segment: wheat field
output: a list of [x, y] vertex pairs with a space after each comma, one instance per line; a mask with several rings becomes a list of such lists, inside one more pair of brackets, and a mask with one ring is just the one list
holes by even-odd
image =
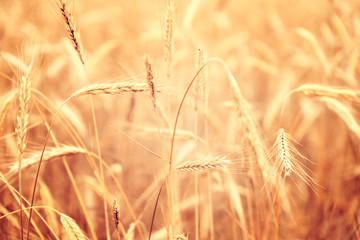
[[1, 0], [0, 12], [0, 239], [141, 239], [195, 240], [240, 239], [248, 240], [327, 239], [360, 239], [360, 30], [360, 2], [353, 0], [286, 1], [282, 0], [184, 0], [120, 1], [70, 0], [27, 1]]

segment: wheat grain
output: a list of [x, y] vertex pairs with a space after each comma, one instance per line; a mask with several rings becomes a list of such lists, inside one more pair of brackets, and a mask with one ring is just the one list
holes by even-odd
[[[208, 86], [208, 75], [207, 70], [205, 67], [199, 74], [195, 83], [193, 90], [195, 97], [195, 112], [198, 108], [199, 103], [200, 104], [204, 106], [204, 113], [206, 117], [208, 114], [208, 97], [209, 93]], [[196, 70], [199, 71], [201, 67], [205, 64], [205, 54], [203, 50], [204, 49], [198, 49], [197, 60], [196, 66]]]
[[306, 167], [306, 165], [299, 160], [311, 162], [301, 154], [296, 148], [292, 142], [296, 142], [290, 134], [286, 133], [284, 129], [280, 128], [277, 134], [277, 138], [269, 154], [270, 157], [274, 157], [275, 169], [272, 176], [272, 179], [269, 179], [269, 187], [270, 191], [275, 185], [280, 186], [279, 184], [282, 178], [285, 180], [287, 176], [288, 177], [292, 178], [292, 175], [297, 175], [301, 179], [316, 193], [317, 191], [316, 186], [318, 185], [315, 179], [310, 176], [304, 169], [310, 170]]
[[223, 168], [230, 164], [231, 161], [226, 159], [225, 157], [215, 157], [213, 158], [208, 158], [200, 159], [193, 161], [187, 161], [183, 163], [176, 167], [176, 170], [179, 170], [188, 172], [201, 171], [206, 170]]
[[118, 203], [116, 198], [113, 198], [112, 203], [112, 215], [115, 226], [118, 231], [118, 226], [120, 222], [120, 207]]
[[152, 68], [152, 62], [146, 55], [145, 59], [145, 63], [146, 75], [147, 83], [148, 83], [151, 95], [154, 108], [156, 108], [156, 97], [155, 92], [156, 92], [154, 80], [154, 76]]
[[338, 99], [345, 99], [350, 101], [359, 102], [360, 102], [360, 91], [351, 89], [347, 89], [338, 87], [321, 85], [317, 84], [304, 84], [294, 90], [294, 92], [301, 92], [305, 94], [305, 95], [314, 96], [320, 96]]
[[70, 240], [87, 240], [88, 238], [86, 236], [77, 224], [75, 220], [68, 216], [64, 214], [60, 214], [60, 220], [67, 234], [67, 235]]
[[83, 65], [84, 63], [82, 51], [82, 47], [80, 39], [80, 34], [78, 30], [77, 30], [71, 13], [67, 6], [66, 1], [67, 0], [58, 0], [58, 2], [57, 3], [62, 15], [66, 25], [67, 25], [67, 29], [74, 48], [78, 54], [79, 57], [82, 63]]
[[[140, 92], [144, 92], [149, 91], [149, 86], [145, 83], [139, 83], [123, 82], [119, 82], [117, 83], [106, 83], [92, 84], [88, 86], [82, 88], [74, 92], [71, 96], [71, 98], [83, 95], [92, 95], [109, 94], [113, 95], [116, 94], [127, 93], [131, 92], [135, 93]], [[156, 92], [160, 92], [158, 88], [156, 88]]]
[[6, 119], [8, 113], [10, 109], [12, 103], [15, 99], [17, 95], [18, 91], [17, 90], [13, 90], [9, 92], [6, 97], [2, 102], [1, 106], [0, 107], [0, 131], [1, 133], [3, 129], [3, 125]]
[[32, 72], [33, 60], [32, 60], [28, 68], [25, 73], [21, 78], [19, 85], [19, 104], [17, 116], [17, 126], [15, 130], [17, 137], [17, 155], [18, 171], [19, 191], [20, 199], [19, 203], [21, 211], [20, 213], [21, 233], [21, 237], [23, 238], [22, 205], [22, 177], [21, 166], [24, 152], [26, 148], [27, 142], [27, 136], [28, 132], [30, 104], [31, 86], [31, 80], [30, 76]]

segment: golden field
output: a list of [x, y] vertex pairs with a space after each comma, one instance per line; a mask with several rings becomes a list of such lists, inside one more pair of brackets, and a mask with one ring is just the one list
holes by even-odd
[[246, 1], [224, 0], [82, 1], [48, 0], [21, 1], [1, 0], [0, 12], [0, 239], [168, 239], [175, 240], [260, 239], [360, 239], [360, 79], [360, 1], [306, 1], [262, 0]]

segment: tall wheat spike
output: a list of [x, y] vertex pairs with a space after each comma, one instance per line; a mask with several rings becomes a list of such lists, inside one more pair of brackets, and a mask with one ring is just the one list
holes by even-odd
[[64, 20], [71, 40], [73, 44], [73, 46], [77, 53], [83, 65], [84, 63], [82, 51], [82, 47], [80, 39], [80, 34], [76, 27], [76, 26], [74, 22], [73, 17], [70, 10], [69, 10], [67, 5], [66, 0], [58, 0], [57, 3]]
[[[23, 155], [25, 151], [27, 143], [27, 138], [29, 122], [30, 108], [31, 83], [31, 74], [33, 66], [33, 60], [32, 60], [25, 74], [21, 78], [19, 84], [19, 104], [17, 116], [17, 125], [15, 130], [17, 137], [17, 151], [18, 165], [19, 163], [18, 170], [19, 191], [20, 197], [20, 209], [22, 210], [22, 178], [21, 166]], [[20, 214], [21, 232], [21, 236], [23, 240], [23, 229], [22, 214], [21, 210]]]
[[154, 80], [154, 76], [152, 68], [152, 63], [151, 59], [147, 56], [145, 58], [145, 65], [146, 75], [147, 83], [148, 83], [151, 95], [154, 108], [156, 108], [156, 96], [155, 94], [156, 92]]

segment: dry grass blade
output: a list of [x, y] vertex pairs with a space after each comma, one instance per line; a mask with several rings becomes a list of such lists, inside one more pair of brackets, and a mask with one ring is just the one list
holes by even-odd
[[[113, 95], [115, 94], [119, 94], [133, 92], [133, 93], [150, 91], [149, 90], [149, 86], [145, 83], [138, 83], [124, 82], [121, 82], [117, 83], [106, 83], [92, 84], [76, 91], [72, 94], [70, 98], [71, 98], [83, 95], [92, 95], [109, 94]], [[157, 92], [160, 92], [157, 87]]]
[[[86, 150], [80, 147], [73, 146], [67, 145], [62, 145], [64, 146], [50, 148], [44, 152], [43, 160], [44, 162], [49, 161], [57, 157], [67, 156], [80, 153], [85, 154]], [[23, 158], [21, 168], [25, 169], [38, 163], [39, 159], [41, 155], [41, 151], [36, 151], [38, 152], [33, 152], [27, 156]], [[9, 168], [8, 174], [9, 173], [10, 174], [15, 173], [18, 169], [18, 163], [13, 163]]]
[[88, 238], [86, 236], [77, 224], [74, 219], [64, 214], [61, 214], [60, 220], [66, 232], [69, 239], [72, 240], [87, 240]]
[[305, 95], [314, 96], [320, 96], [338, 99], [345, 99], [351, 101], [359, 102], [360, 100], [360, 91], [357, 91], [352, 89], [348, 89], [336, 87], [327, 86], [316, 84], [304, 84], [293, 91], [296, 92], [301, 92], [305, 94]]
[[324, 97], [320, 99], [322, 100], [321, 101], [325, 102], [329, 108], [330, 109], [338, 115], [346, 124], [349, 128], [357, 137], [360, 141], [360, 127], [353, 115], [347, 107], [338, 101], [334, 99]]
[[6, 119], [8, 113], [10, 109], [11, 105], [15, 99], [15, 98], [17, 95], [17, 90], [12, 90], [14, 91], [9, 92], [5, 98], [2, 102], [0, 108], [0, 131], [1, 133], [3, 129], [3, 125]]
[[176, 170], [179, 170], [189, 172], [201, 171], [206, 170], [223, 168], [230, 164], [230, 160], [225, 159], [225, 157], [216, 157], [212, 158], [207, 158], [201, 159], [194, 161], [187, 161], [181, 164], [177, 167], [176, 166]]
[[74, 48], [78, 54], [79, 57], [82, 63], [83, 65], [84, 63], [82, 51], [82, 47], [81, 44], [79, 31], [77, 30], [71, 13], [66, 3], [66, 0], [58, 0], [58, 2], [57, 3], [62, 15], [66, 25], [67, 25], [67, 29]]

